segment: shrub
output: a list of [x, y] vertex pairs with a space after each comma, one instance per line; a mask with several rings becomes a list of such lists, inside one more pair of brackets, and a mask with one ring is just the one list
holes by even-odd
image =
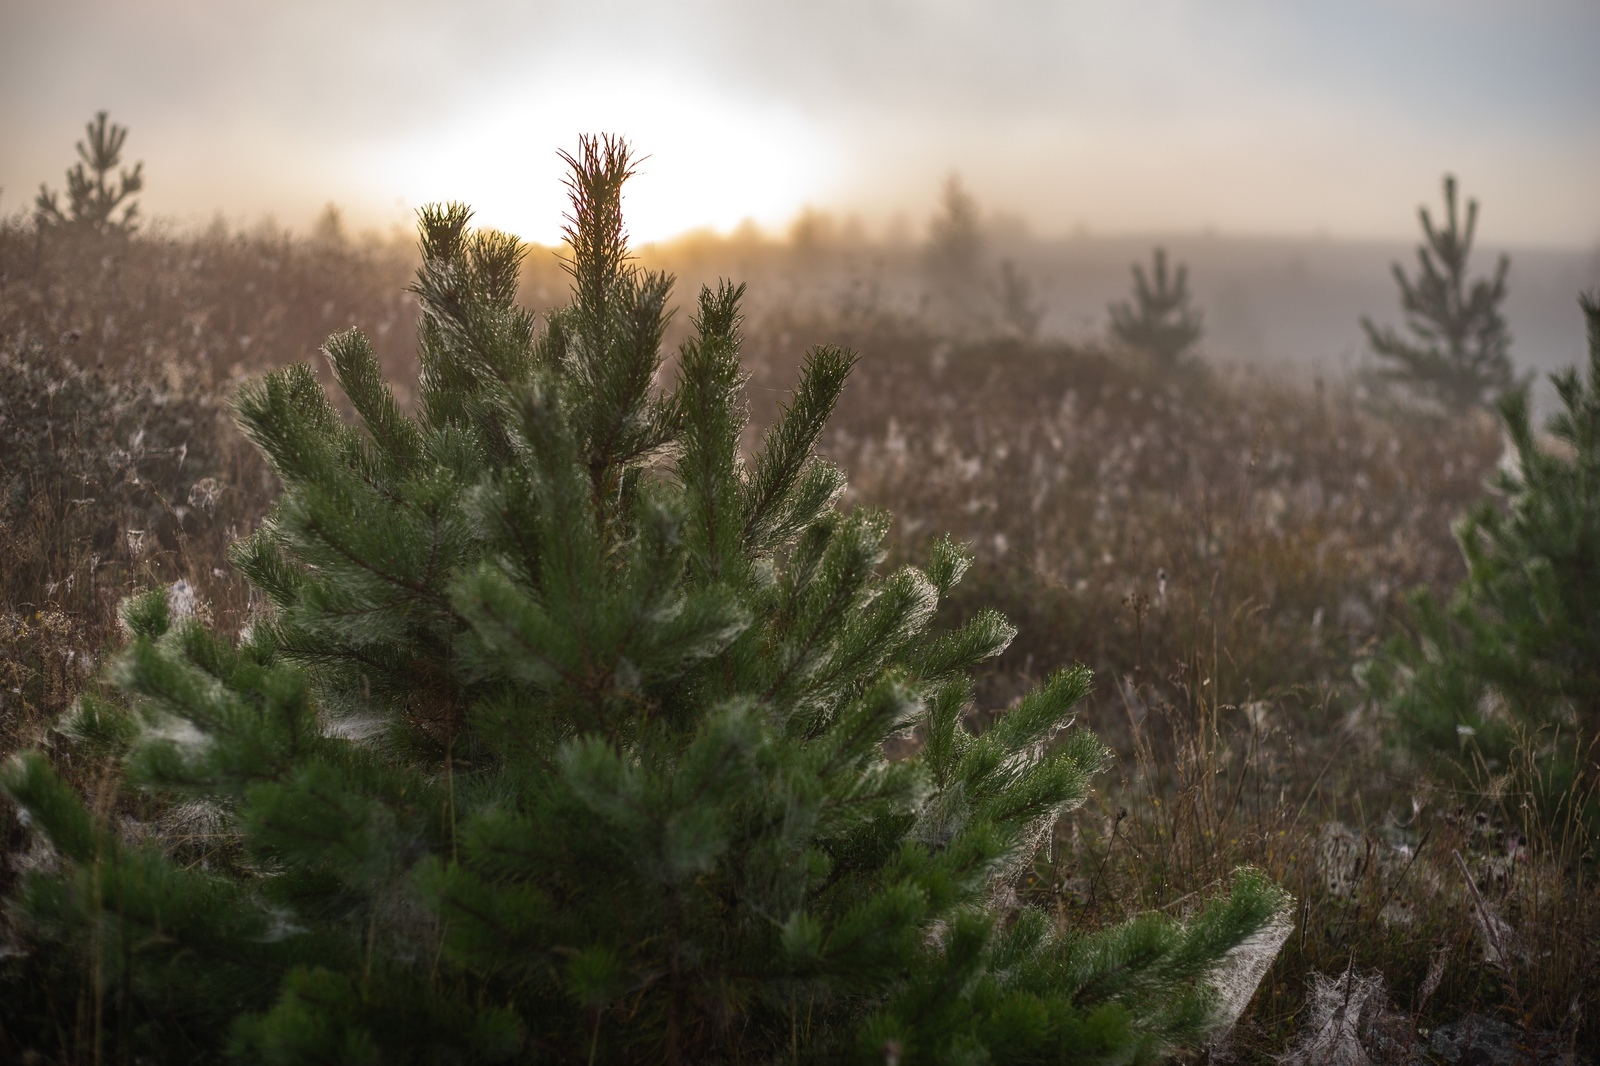
[[[242, 510], [224, 404], [189, 380], [164, 380], [132, 373], [86, 370], [69, 358], [70, 346], [34, 345], [0, 350], [0, 548], [0, 622], [19, 638], [0, 641], [0, 674], [9, 679], [0, 689], [0, 745], [13, 752], [35, 726], [42, 726], [67, 709], [76, 688], [61, 681], [87, 670], [60, 671], [65, 662], [86, 666], [112, 636], [115, 603], [138, 584], [155, 578], [158, 560], [180, 555], [187, 564], [196, 539]], [[34, 639], [54, 631], [71, 639]]]
[[388, 373], [414, 375], [414, 336], [409, 319], [414, 310], [400, 290], [416, 263], [398, 244], [297, 238], [264, 225], [249, 232], [231, 231], [219, 222], [198, 233], [186, 234], [155, 225], [113, 242], [79, 229], [0, 219], [0, 344], [18, 353], [37, 347], [65, 349], [79, 366], [160, 378], [171, 376], [170, 368], [219, 393], [247, 374], [311, 356], [332, 330], [358, 325], [368, 332]]

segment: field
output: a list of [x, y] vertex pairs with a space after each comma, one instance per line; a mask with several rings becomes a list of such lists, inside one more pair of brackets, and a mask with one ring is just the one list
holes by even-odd
[[[973, 544], [979, 560], [948, 610], [955, 617], [994, 605], [1021, 629], [1014, 644], [981, 679], [974, 718], [993, 718], [1046, 672], [1078, 660], [1098, 679], [1082, 717], [1118, 754], [1089, 805], [1062, 822], [1017, 890], [1071, 924], [1095, 924], [1156, 908], [1180, 914], [1241, 864], [1258, 865], [1296, 897], [1296, 926], [1230, 1040], [1211, 1057], [1253, 1061], [1297, 1047], [1308, 1056], [1342, 1007], [1368, 1043], [1401, 1048], [1471, 1014], [1496, 1018], [1547, 1050], [1600, 1045], [1600, 911], [1591, 844], [1532, 822], [1504, 772], [1467, 791], [1429, 780], [1393, 748], [1358, 679], [1358, 665], [1405, 625], [1404, 592], [1425, 585], [1444, 595], [1465, 572], [1450, 523], [1477, 500], [1503, 446], [1488, 414], [1446, 421], [1376, 407], [1347, 379], [1292, 380], [1228, 365], [1223, 352], [1167, 371], [1101, 342], [1031, 339], [1020, 331], [958, 325], [895, 301], [839, 296], [795, 302], [753, 291], [744, 349], [755, 428], [770, 421], [809, 344], [843, 343], [862, 357], [823, 448], [850, 475], [849, 503], [887, 508], [894, 516], [895, 555], [913, 561], [944, 531]], [[119, 641], [116, 603], [134, 589], [166, 584], [221, 626], [237, 631], [261, 609], [227, 562], [227, 545], [254, 527], [273, 500], [275, 481], [229, 420], [228, 397], [237, 382], [272, 365], [313, 358], [326, 333], [354, 324], [368, 332], [392, 380], [414, 379], [415, 306], [403, 291], [415, 262], [405, 245], [348, 239], [331, 226], [313, 239], [275, 232], [152, 233], [106, 244], [11, 221], [0, 225], [0, 751], [40, 745], [91, 791], [105, 768], [58, 727]], [[65, 1033], [86, 1025], [83, 1003], [40, 999], [47, 965], [10, 929], [0, 965], [0, 1058], [32, 1045], [20, 1019]], [[13, 809], [5, 808], [3, 890], [38, 854]], [[563, 280], [543, 251], [525, 273], [523, 299], [537, 309], [561, 298]], [[807, 269], [804, 246], [766, 251], [761, 284]], [[696, 248], [666, 249], [654, 258], [694, 276]], [[129, 834], [157, 813], [122, 810]]]

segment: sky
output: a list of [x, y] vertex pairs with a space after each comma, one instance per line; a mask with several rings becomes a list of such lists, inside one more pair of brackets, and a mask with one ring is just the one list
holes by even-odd
[[860, 217], [870, 228], [921, 231], [947, 174], [958, 172], [987, 212], [1023, 222], [1038, 236], [1188, 232], [1410, 240], [1419, 203], [1437, 201], [1439, 178], [1448, 169], [1483, 206], [1480, 236], [1496, 244], [1595, 247], [1600, 226], [1600, 1], [1578, 0], [593, 0], [565, 4], [530, 0], [0, 0], [0, 213], [25, 209], [42, 180], [59, 188], [85, 121], [100, 108], [130, 129], [127, 157], [145, 162], [144, 213], [183, 221], [272, 219], [302, 229], [331, 201], [358, 227], [408, 226], [417, 205], [450, 198], [474, 204], [479, 220], [545, 243], [557, 239], [564, 200], [558, 154], [584, 132], [620, 132], [646, 157], [626, 202], [633, 235], [651, 241], [701, 227], [729, 231], [747, 219], [776, 233], [804, 206]]

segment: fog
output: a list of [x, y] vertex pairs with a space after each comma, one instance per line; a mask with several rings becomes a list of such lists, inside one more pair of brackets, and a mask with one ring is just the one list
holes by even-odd
[[[1364, 314], [1379, 324], [1403, 325], [1390, 264], [1398, 261], [1409, 273], [1415, 270], [1415, 243], [1174, 235], [1163, 242], [1171, 255], [1188, 264], [1197, 304], [1206, 310], [1205, 348], [1222, 359], [1263, 366], [1303, 365], [1331, 378], [1357, 368], [1367, 356], [1359, 320]], [[1600, 254], [1546, 248], [1505, 246], [1512, 261], [1505, 309], [1519, 366], [1545, 373], [1584, 359], [1583, 321], [1575, 296], [1580, 290], [1600, 287]], [[1048, 244], [1036, 253], [1041, 297], [1049, 301], [1050, 313], [1041, 328], [1074, 337], [1104, 330], [1107, 301], [1124, 298], [1131, 285], [1129, 265], [1136, 260], [1149, 264], [1150, 240], [1094, 238]], [[1478, 272], [1492, 272], [1495, 251], [1486, 246], [1474, 256]]]
[[[1393, 241], [1172, 232], [1117, 236], [1088, 233], [1046, 239], [1019, 230], [1015, 218], [991, 216], [980, 223], [981, 243], [973, 285], [986, 291], [981, 298], [991, 310], [1003, 263], [1010, 265], [1029, 288], [1029, 300], [1041, 314], [1038, 335], [1094, 345], [1106, 339], [1109, 303], [1129, 298], [1135, 262], [1149, 270], [1153, 248], [1164, 248], [1175, 265], [1185, 266], [1195, 305], [1203, 312], [1205, 332], [1198, 349], [1212, 365], [1271, 371], [1308, 383], [1315, 378], [1338, 383], [1373, 365], [1360, 322], [1364, 315], [1381, 325], [1405, 326], [1391, 269], [1397, 263], [1414, 275], [1419, 236]], [[749, 230], [729, 237], [702, 234], [644, 247], [645, 262], [678, 273], [680, 297], [722, 277], [749, 279], [753, 308], [864, 308], [938, 321], [944, 308], [927, 269], [926, 224], [895, 239], [875, 238], [847, 220], [811, 215], [806, 223], [823, 238], [795, 241], [794, 233], [779, 241]], [[1585, 359], [1585, 333], [1577, 293], [1600, 290], [1600, 250], [1479, 242], [1472, 259], [1473, 275], [1489, 275], [1501, 253], [1511, 260], [1505, 309], [1516, 366], [1535, 378], [1535, 404], [1547, 409], [1554, 396], [1543, 377]], [[560, 281], [549, 265], [537, 298], [558, 298]], [[1437, 190], [1428, 206], [1436, 220], [1443, 210]], [[553, 264], [554, 250], [540, 250], [535, 257]]]
[[1486, 240], [1588, 248], [1600, 239], [1600, 63], [1600, 8], [1587, 0], [1353, 0], [1338, 3], [899, 0], [750, 4], [703, 0], [664, 5], [625, 0], [574, 3], [285, 0], [268, 6], [181, 0], [6, 0], [0, 32], [0, 210], [21, 208], [42, 180], [58, 182], [84, 118], [104, 107], [133, 131], [129, 152], [147, 161], [149, 211], [182, 218], [273, 216], [302, 227], [331, 199], [361, 225], [393, 225], [420, 203], [446, 197], [472, 201], [483, 219], [535, 239], [555, 239], [562, 197], [555, 151], [586, 130], [625, 133], [649, 156], [631, 202], [634, 232], [650, 240], [706, 225], [728, 230], [746, 218], [777, 229], [804, 205], [858, 214], [871, 226], [916, 223], [928, 211], [944, 173], [958, 169], [985, 205], [1025, 220], [1040, 235], [1171, 231], [1395, 240], [1410, 234], [1413, 207], [1451, 169], [1490, 207]]
[[1547, 370], [1582, 353], [1576, 290], [1600, 283], [1600, 63], [1600, 6], [1585, 1], [1375, 0], [1295, 5], [1261, 2], [841, 2], [513, 3], [488, 0], [444, 6], [405, 0], [244, 5], [182, 0], [62, 0], [48, 5], [7, 0], [0, 18], [0, 213], [25, 211], [41, 181], [57, 188], [85, 118], [102, 108], [131, 129], [127, 157], [145, 162], [144, 214], [184, 224], [269, 219], [303, 231], [330, 201], [353, 227], [403, 233], [417, 205], [442, 198], [472, 202], [480, 220], [546, 243], [557, 240], [564, 195], [558, 151], [586, 130], [624, 133], [646, 157], [627, 201], [633, 235], [657, 243], [691, 230], [783, 236], [803, 210], [849, 220], [857, 237], [892, 249], [924, 238], [943, 178], [958, 171], [984, 210], [992, 258], [1010, 257], [1026, 272], [1046, 310], [1044, 333], [1079, 338], [1102, 329], [1106, 301], [1127, 290], [1129, 263], [1160, 243], [1188, 263], [1215, 357], [1338, 371], [1361, 357], [1360, 314], [1397, 321], [1389, 262], [1410, 259], [1418, 204], [1437, 204], [1439, 176], [1450, 170], [1481, 204], [1479, 269], [1507, 250], [1513, 258], [1508, 314], [1522, 364]]

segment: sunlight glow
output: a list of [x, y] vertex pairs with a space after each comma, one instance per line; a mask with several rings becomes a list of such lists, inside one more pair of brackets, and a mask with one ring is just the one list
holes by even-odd
[[630, 234], [636, 245], [707, 227], [726, 232], [749, 219], [764, 227], [778, 227], [827, 188], [836, 166], [830, 145], [794, 110], [781, 106], [762, 106], [665, 76], [633, 73], [624, 80], [615, 77], [549, 78], [496, 93], [493, 101], [463, 105], [457, 117], [396, 141], [376, 145], [355, 160], [371, 193], [391, 199], [398, 195], [409, 209], [438, 200], [463, 200], [474, 208], [476, 221], [543, 244], [557, 244], [566, 198], [558, 149], [575, 150], [580, 133], [616, 133], [626, 137], [641, 160], [625, 201]]

